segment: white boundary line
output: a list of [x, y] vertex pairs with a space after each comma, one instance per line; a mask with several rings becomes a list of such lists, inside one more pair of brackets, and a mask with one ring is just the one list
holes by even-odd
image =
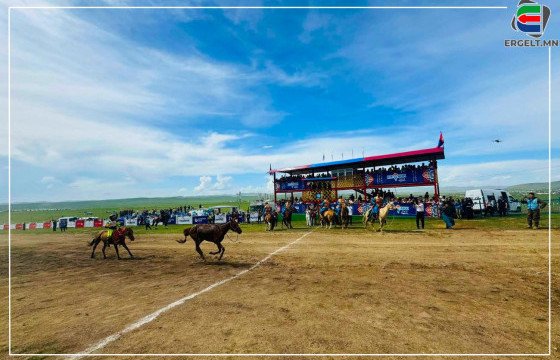
[[[552, 345], [551, 302], [551, 206], [549, 204], [549, 235], [548, 243], [549, 251], [549, 306], [548, 310], [549, 324], [549, 348], [548, 353], [538, 354], [509, 354], [505, 353], [467, 354], [413, 354], [409, 353], [399, 354], [256, 354], [128, 354], [96, 354], [86, 353], [91, 349], [91, 353], [118, 339], [123, 335], [141, 326], [154, 320], [163, 313], [197, 296], [238, 277], [252, 270], [277, 253], [290, 246], [309, 234], [308, 233], [265, 257], [250, 268], [177, 301], [145, 317], [116, 334], [109, 336], [97, 344], [87, 349], [84, 353], [74, 354], [15, 354], [11, 352], [11, 228], [8, 229], [8, 254], [9, 296], [8, 303], [9, 321], [9, 333], [8, 346], [9, 356], [68, 356], [72, 359], [87, 356], [205, 356], [236, 356], [240, 357], [253, 356], [275, 357], [282, 356], [290, 357], [295, 356], [306, 356], [310, 357], [323, 356], [365, 356], [369, 357], [384, 356], [454, 356], [461, 357], [470, 356], [474, 357], [489, 356], [551, 356]], [[18, 9], [152, 9], [395, 9], [507, 9], [507, 6], [369, 6], [271, 6], [211, 6], [207, 7], [201, 6], [141, 6], [137, 7], [131, 6], [80, 6], [76, 7], [68, 6], [15, 6], [8, 9], [8, 128], [8, 221], [11, 225], [11, 9]], [[548, 48], [549, 112], [548, 136], [549, 150], [549, 203], [551, 203], [551, 71], [551, 47]]]
[[548, 108], [549, 115], [548, 120], [548, 132], [549, 130], [548, 138], [549, 150], [548, 148], [549, 165], [548, 172], [549, 182], [549, 186], [548, 190], [549, 194], [548, 205], [549, 203], [548, 214], [548, 227], [549, 233], [548, 239], [549, 261], [548, 265], [549, 269], [549, 300], [548, 298], [549, 306], [548, 310], [549, 326], [549, 348], [548, 352], [551, 356], [552, 348], [552, 327], [551, 320], [552, 322], [551, 304], [552, 283], [551, 270], [551, 225], [552, 217], [551, 219], [552, 208], [551, 183], [552, 179], [551, 142], [551, 95], [551, 46], [548, 49], [548, 80], [549, 84], [548, 93], [549, 97]]
[[[118, 332], [103, 339], [97, 343], [91, 346], [79, 354], [64, 354], [71, 357], [69, 358], [75, 360], [83, 356], [88, 355], [96, 356], [99, 354], [91, 354], [103, 348], [107, 345], [119, 339], [124, 335], [133, 331], [155, 320], [161, 315], [174, 308], [181, 305], [190, 300], [213, 289], [239, 277], [255, 269], [275, 255], [301, 240], [311, 233], [310, 231], [297, 238], [297, 239], [279, 248], [260, 260], [249, 268], [242, 271], [230, 277], [215, 283], [197, 292], [193, 293], [165, 306], [158, 310], [142, 318], [136, 322], [127, 326], [126, 328]], [[25, 356], [29, 356], [27, 353]]]

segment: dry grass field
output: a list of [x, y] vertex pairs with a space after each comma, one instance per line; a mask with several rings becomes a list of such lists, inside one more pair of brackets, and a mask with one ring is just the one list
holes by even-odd
[[[473, 228], [457, 230], [387, 231], [382, 234], [360, 229], [315, 230], [255, 268], [250, 268], [269, 254], [308, 233], [307, 229], [273, 232], [245, 232], [236, 243], [225, 239], [226, 253], [221, 263], [212, 258], [204, 264], [197, 256], [191, 239], [185, 245], [174, 242], [181, 236], [172, 234], [139, 235], [130, 247], [136, 258], [117, 261], [113, 249], [108, 250], [109, 259], [103, 260], [99, 251], [95, 260], [89, 258], [89, 233], [48, 234], [44, 233], [14, 233], [12, 237], [12, 351], [16, 353], [65, 353], [80, 352], [166, 305], [247, 269], [245, 274], [195, 297], [100, 349], [102, 353], [542, 353], [548, 353], [548, 232]], [[2, 261], [0, 316], [3, 324], [7, 316], [7, 265]], [[7, 327], [0, 328], [0, 351], [7, 353]], [[554, 274], [553, 316], [557, 316], [559, 288]], [[7, 235], [0, 235], [1, 259], [6, 259]], [[558, 326], [554, 323], [553, 342], [558, 343]], [[203, 252], [214, 251], [213, 244], [204, 243]], [[560, 248], [556, 244], [553, 248], [555, 266]]]

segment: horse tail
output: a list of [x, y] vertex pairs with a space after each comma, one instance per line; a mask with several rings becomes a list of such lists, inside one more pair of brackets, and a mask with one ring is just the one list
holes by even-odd
[[192, 228], [192, 227], [190, 228], [186, 228], [183, 230], [184, 238], [185, 239], [180, 240], [176, 240], [177, 242], [182, 244], [186, 242]]
[[94, 237], [88, 244], [89, 247], [93, 246], [93, 245], [98, 238], [99, 238], [100, 234], [99, 231]]

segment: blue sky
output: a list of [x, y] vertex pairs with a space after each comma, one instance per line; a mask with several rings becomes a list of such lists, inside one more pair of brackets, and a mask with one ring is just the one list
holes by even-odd
[[[441, 186], [507, 185], [547, 180], [548, 48], [504, 48], [504, 39], [527, 39], [509, 27], [517, 1], [483, 1], [483, 5], [508, 6], [508, 9], [337, 10], [209, 9], [12, 10], [11, 22], [12, 100], [12, 201], [94, 199], [145, 196], [167, 196], [270, 191], [268, 167], [299, 165], [334, 158], [381, 154], [436, 146], [440, 130], [445, 135], [447, 159], [440, 163]], [[553, 127], [559, 104], [554, 88], [560, 88], [557, 48], [552, 49]], [[560, 39], [560, 9], [545, 1], [553, 11], [544, 38]], [[390, 5], [481, 5], [481, 1], [393, 1]], [[252, 2], [228, 2], [232, 5], [337, 5], [333, 2]], [[127, 1], [83, 2], [57, 2], [58, 5], [127, 5]], [[7, 164], [7, 138], [0, 139], [0, 162]], [[186, 3], [135, 1], [134, 5], [182, 5]], [[7, 45], [3, 37], [2, 67], [7, 66]], [[553, 180], [559, 180], [559, 162], [554, 158]], [[559, 138], [557, 130], [552, 133], [554, 157]], [[386, 3], [353, 1], [352, 5], [382, 5]], [[192, 5], [213, 5], [219, 3], [195, 1]], [[504, 141], [500, 145], [490, 142], [497, 137]], [[55, 3], [26, 1], [30, 5]], [[8, 200], [3, 191], [0, 202]], [[7, 188], [5, 177], [0, 187]]]

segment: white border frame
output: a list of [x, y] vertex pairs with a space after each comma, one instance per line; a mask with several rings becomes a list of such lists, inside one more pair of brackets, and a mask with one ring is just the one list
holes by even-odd
[[[552, 346], [552, 326], [551, 297], [552, 287], [551, 264], [551, 208], [550, 204], [552, 199], [551, 190], [552, 169], [551, 154], [551, 50], [549, 46], [548, 51], [548, 95], [549, 99], [548, 108], [548, 146], [549, 203], [548, 216], [548, 265], [549, 269], [548, 300], [548, 323], [549, 327], [548, 340], [548, 353], [481, 353], [475, 354], [453, 353], [432, 353], [426, 354], [422, 353], [364, 354], [355, 353], [351, 354], [329, 354], [325, 353], [283, 354], [257, 353], [226, 354], [222, 353], [214, 354], [161, 354], [157, 353], [147, 354], [108, 354], [104, 353], [48, 354], [41, 353], [37, 354], [30, 353], [20, 354], [12, 353], [11, 348], [11, 229], [8, 230], [8, 284], [9, 288], [8, 305], [8, 356], [64, 356], [72, 358], [94, 356], [101, 357], [114, 356], [147, 356], [158, 357], [162, 356], [175, 357], [207, 357], [211, 356], [220, 357], [230, 356], [235, 357], [247, 357], [252, 356], [257, 357], [314, 357], [323, 356], [338, 357], [361, 356], [365, 357], [396, 356], [408, 357], [413, 356], [424, 356], [428, 357], [441, 356], [471, 357], [496, 356], [551, 356]], [[11, 223], [11, 10], [16, 9], [20, 10], [25, 9], [148, 9], [152, 10], [159, 9], [386, 9], [390, 10], [407, 9], [507, 9], [507, 6], [74, 6], [14, 6], [8, 8], [8, 223]]]

